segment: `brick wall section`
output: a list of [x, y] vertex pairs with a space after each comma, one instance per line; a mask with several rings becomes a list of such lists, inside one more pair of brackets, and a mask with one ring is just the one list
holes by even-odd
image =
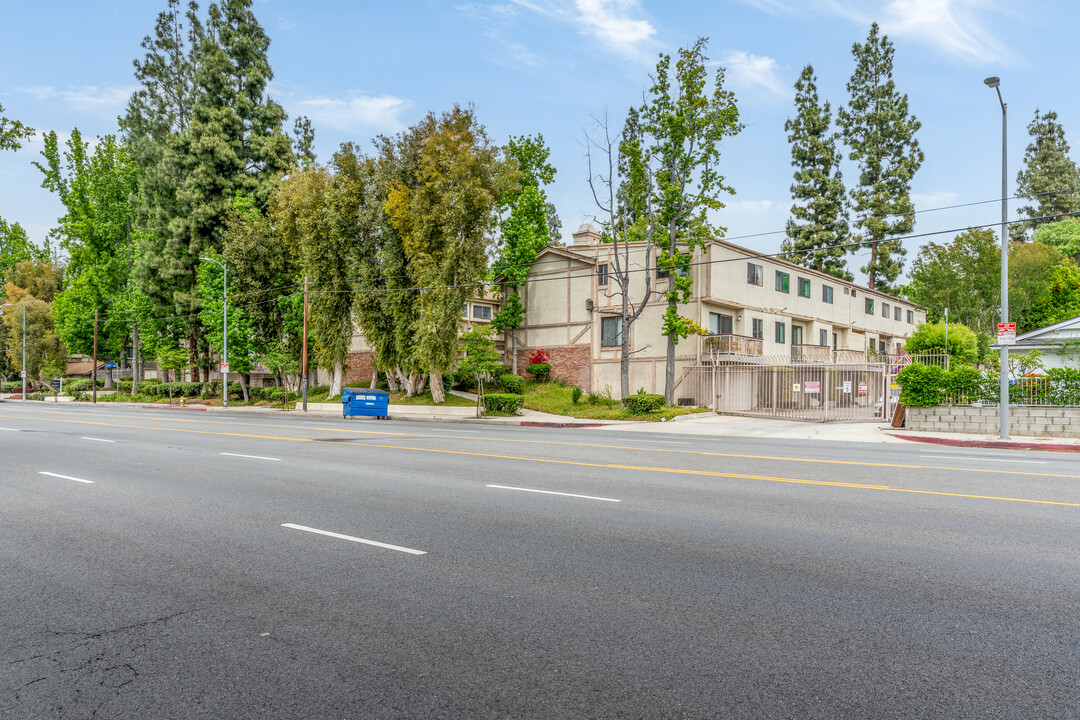
[[592, 367], [591, 348], [586, 345], [554, 347], [518, 349], [518, 370], [521, 375], [527, 377], [526, 369], [529, 363], [529, 354], [538, 348], [547, 351], [552, 369], [551, 373], [552, 377], [559, 377], [565, 380], [567, 384], [579, 387], [586, 393], [592, 391]]
[[349, 353], [346, 363], [347, 367], [344, 374], [343, 384], [362, 383], [369, 386], [371, 378], [374, 360], [374, 351], [362, 351]]
[[[924, 407], [910, 407], [906, 409], [906, 425], [907, 429], [937, 432], [954, 432], [980, 434], [997, 434], [999, 430], [999, 408], [995, 406], [987, 407], [956, 406]], [[1009, 407], [1009, 432], [1018, 436], [1072, 438], [1080, 438], [1080, 407]]]

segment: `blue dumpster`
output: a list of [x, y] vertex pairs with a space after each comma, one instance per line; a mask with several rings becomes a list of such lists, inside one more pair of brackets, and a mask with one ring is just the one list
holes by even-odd
[[389, 394], [385, 391], [377, 389], [362, 389], [344, 388], [342, 392], [343, 417], [347, 418], [351, 416], [370, 416], [382, 419], [388, 419]]

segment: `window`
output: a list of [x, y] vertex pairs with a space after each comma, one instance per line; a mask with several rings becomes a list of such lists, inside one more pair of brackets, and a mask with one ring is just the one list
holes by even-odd
[[870, 315], [874, 315], [874, 300], [871, 298], [866, 298], [864, 301], [865, 309], [865, 313]]
[[845, 286], [846, 287], [843, 288], [845, 296], [850, 294], [850, 288]]
[[710, 332], [713, 334], [733, 334], [733, 319], [731, 315], [714, 313], [710, 312]]
[[671, 272], [670, 268], [661, 268], [659, 264], [660, 258], [658, 254], [656, 262], [656, 277], [659, 281], [659, 279], [669, 278], [671, 276]]
[[850, 293], [851, 297], [856, 297], [856, 290], [855, 288], [851, 288]]
[[747, 268], [747, 283], [750, 284], [759, 286], [763, 286], [763, 267], [760, 265], [748, 263]]
[[597, 266], [597, 284], [602, 287], [608, 285], [608, 264], [604, 263]]
[[824, 329], [819, 329], [819, 346], [828, 346], [828, 331]]
[[886, 353], [886, 343], [884, 340], [880, 340], [879, 343], [879, 353], [884, 354]]
[[798, 280], [798, 294], [800, 297], [811, 298], [811, 282], [809, 279], [800, 277]]
[[913, 310], [907, 310], [907, 315], [906, 319], [908, 324], [914, 324], [914, 314]]
[[894, 321], [901, 321], [902, 308], [898, 306], [894, 306]]
[[888, 319], [890, 315], [890, 307], [888, 303], [882, 302], [881, 305], [881, 314], [884, 318]]
[[461, 317], [463, 318], [467, 318], [468, 316], [468, 309], [469, 307], [467, 302], [463, 306], [461, 313]]
[[822, 284], [822, 301], [826, 303], [833, 304], [833, 288], [834, 287]]
[[786, 324], [783, 322], [775, 322], [775, 339], [777, 343], [786, 343]]
[[789, 293], [789, 282], [790, 278], [788, 273], [784, 273], [780, 271], [776, 271], [775, 276], [775, 289], [780, 292]]
[[622, 316], [610, 316], [601, 318], [601, 347], [618, 347], [622, 345]]
[[764, 335], [764, 320], [756, 318], [752, 320], [752, 335], [754, 338], [763, 339]]
[[798, 325], [792, 324], [791, 341], [793, 345], [803, 345], [803, 327]]
[[473, 319], [484, 320], [491, 320], [491, 306], [483, 305], [473, 305]]

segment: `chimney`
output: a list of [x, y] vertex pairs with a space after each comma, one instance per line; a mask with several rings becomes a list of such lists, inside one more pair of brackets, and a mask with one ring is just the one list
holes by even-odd
[[600, 243], [601, 236], [590, 223], [583, 223], [576, 232], [572, 235], [574, 245], [596, 245]]

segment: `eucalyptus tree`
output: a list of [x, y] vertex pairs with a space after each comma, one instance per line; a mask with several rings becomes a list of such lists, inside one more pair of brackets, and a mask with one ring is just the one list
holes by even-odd
[[423, 138], [413, 187], [399, 180], [391, 182], [385, 208], [390, 223], [403, 239], [404, 252], [415, 282], [421, 289], [412, 325], [416, 340], [415, 355], [418, 366], [430, 375], [432, 396], [437, 404], [445, 399], [442, 375], [453, 370], [458, 358], [458, 337], [462, 322], [461, 306], [483, 286], [496, 204], [516, 179], [516, 173], [489, 141], [483, 126], [476, 121], [473, 110], [456, 107], [440, 116], [430, 114], [419, 124]]
[[903, 268], [904, 249], [900, 237], [912, 231], [915, 223], [914, 208], [910, 195], [911, 180], [925, 159], [915, 135], [922, 125], [909, 111], [907, 94], [898, 93], [893, 78], [894, 46], [874, 22], [865, 44], [854, 44], [852, 51], [856, 67], [846, 87], [850, 95], [848, 107], [838, 109], [838, 120], [852, 160], [858, 163], [860, 172], [857, 185], [850, 190], [859, 241], [871, 251], [869, 261], [861, 270], [868, 275], [868, 284], [871, 289], [891, 291]]
[[794, 201], [782, 248], [788, 260], [848, 281], [854, 278], [847, 269], [845, 257], [848, 253], [848, 215], [840, 164], [842, 156], [835, 145], [838, 135], [831, 127], [831, 108], [827, 101], [822, 105], [817, 92], [817, 79], [811, 65], [806, 65], [795, 85], [796, 117], [786, 121], [785, 126], [791, 146], [792, 164], [796, 169], [791, 190]]

